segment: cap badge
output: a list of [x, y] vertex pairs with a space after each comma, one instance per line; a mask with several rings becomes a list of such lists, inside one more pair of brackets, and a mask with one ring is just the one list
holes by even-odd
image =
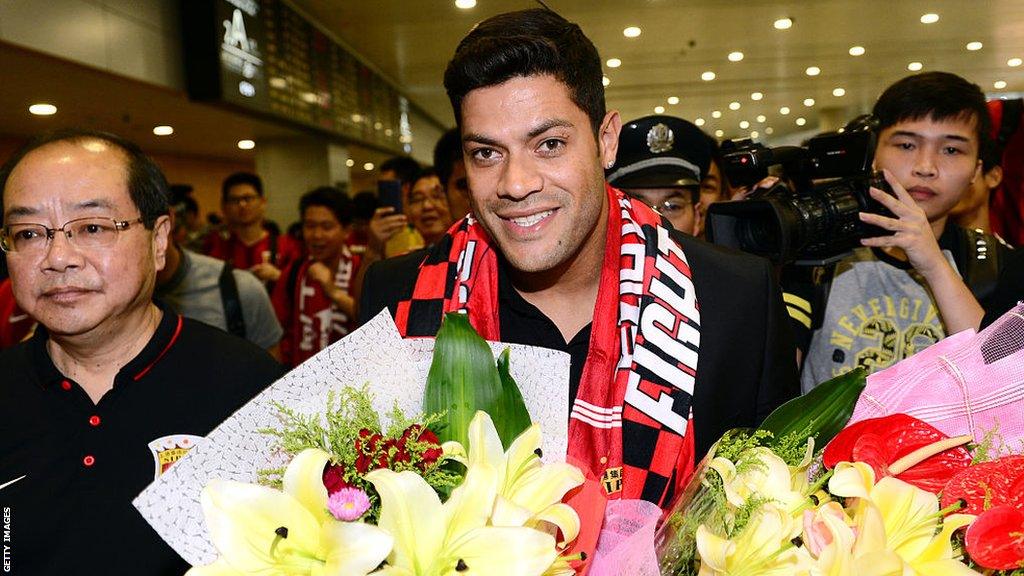
[[666, 125], [662, 123], [658, 123], [651, 128], [647, 135], [647, 144], [651, 153], [657, 154], [669, 151], [673, 148], [674, 136], [672, 130]]

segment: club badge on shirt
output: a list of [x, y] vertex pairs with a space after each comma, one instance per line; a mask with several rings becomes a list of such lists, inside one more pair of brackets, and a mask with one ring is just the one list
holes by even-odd
[[154, 459], [154, 479], [156, 479], [172, 465], [186, 455], [204, 437], [186, 434], [176, 434], [161, 437], [149, 442], [148, 446]]

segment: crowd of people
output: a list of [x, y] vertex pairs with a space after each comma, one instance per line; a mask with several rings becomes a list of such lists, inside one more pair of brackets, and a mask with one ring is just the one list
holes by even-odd
[[874, 106], [877, 143], [873, 160], [893, 192], [870, 191], [887, 213], [861, 213], [859, 219], [884, 231], [807, 281], [782, 264], [704, 241], [708, 206], [743, 199], [778, 181], [774, 176], [749, 189], [730, 185], [719, 144], [688, 120], [662, 115], [626, 120], [605, 106], [600, 57], [579, 27], [544, 9], [501, 14], [478, 25], [460, 43], [443, 78], [458, 124], [437, 142], [431, 167], [400, 156], [381, 164], [379, 177], [401, 200], [324, 186], [305, 193], [296, 205], [299, 222], [284, 233], [266, 219], [266, 193], [258, 175], [238, 172], [223, 180], [219, 225], [205, 228], [188, 186], [169, 186], [159, 168], [134, 144], [112, 134], [78, 129], [47, 134], [22, 147], [0, 170], [1, 243], [9, 275], [0, 285], [0, 417], [9, 431], [0, 438], [0, 495], [16, 505], [20, 561], [34, 573], [75, 573], [83, 558], [103, 557], [114, 572], [181, 573], [186, 567], [133, 510], [129, 500], [219, 422], [273, 381], [387, 308], [404, 337], [433, 336], [445, 312], [463, 311], [486, 338], [563, 350], [571, 356], [569, 458], [588, 480], [573, 498], [596, 516], [583, 519], [582, 541], [595, 540], [607, 499], [640, 498], [666, 506], [712, 443], [731, 427], [755, 426], [778, 405], [851, 368], [882, 369], [957, 331], [980, 328], [1024, 298], [1024, 256], [989, 231], [989, 196], [1000, 186], [1002, 153], [982, 91], [963, 77], [941, 72], [916, 73], [886, 88]]

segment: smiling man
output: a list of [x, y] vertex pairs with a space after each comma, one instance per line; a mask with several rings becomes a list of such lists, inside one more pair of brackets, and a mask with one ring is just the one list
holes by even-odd
[[[892, 212], [892, 216], [862, 213], [861, 220], [888, 230], [893, 234], [863, 240], [864, 247], [837, 264], [829, 286], [826, 304], [811, 312], [821, 327], [809, 335], [810, 341], [801, 377], [804, 392], [836, 375], [860, 365], [870, 371], [883, 369], [954, 333], [979, 326], [987, 308], [994, 308], [987, 300], [1004, 283], [1022, 287], [1023, 269], [1007, 266], [1008, 249], [992, 235], [962, 229], [949, 220], [950, 213], [981, 173], [982, 163], [978, 154], [989, 132], [989, 117], [981, 88], [956, 75], [943, 72], [929, 72], [906, 77], [886, 89], [873, 108], [880, 127], [874, 161], [876, 169], [885, 170], [895, 195], [891, 196], [873, 188], [870, 194]], [[811, 287], [786, 287], [804, 303], [810, 302]]]
[[580, 28], [547, 9], [502, 14], [478, 24], [460, 44], [445, 74], [445, 83], [461, 133], [473, 214], [459, 221], [427, 254], [377, 262], [367, 273], [361, 310], [364, 320], [387, 305], [405, 336], [434, 336], [445, 311], [465, 310], [476, 329], [489, 339], [547, 347], [568, 352], [571, 358], [568, 402], [571, 406], [568, 460], [582, 469], [588, 481], [572, 501], [583, 520], [580, 550], [592, 552], [608, 499], [643, 499], [666, 506], [711, 444], [729, 427], [755, 425], [775, 407], [796, 393], [795, 365], [780, 294], [765, 260], [714, 247], [661, 226], [661, 218], [646, 205], [605, 184], [604, 170], [614, 164], [621, 122], [617, 112], [605, 110], [600, 56]]
[[187, 565], [156, 534], [131, 505], [132, 498], [198, 442], [208, 432], [280, 374], [280, 368], [267, 353], [248, 342], [156, 306], [151, 300], [158, 270], [164, 266], [169, 232], [167, 184], [160, 170], [133, 144], [110, 134], [74, 131], [45, 136], [17, 152], [0, 172], [3, 223], [0, 246], [6, 252], [13, 292], [19, 307], [40, 324], [31, 340], [0, 353], [0, 417], [5, 429], [0, 442], [0, 503], [11, 510], [11, 560], [14, 573], [31, 574], [181, 574]]

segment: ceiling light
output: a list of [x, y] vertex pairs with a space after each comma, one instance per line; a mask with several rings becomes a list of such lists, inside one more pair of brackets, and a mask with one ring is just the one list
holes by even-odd
[[705, 122], [704, 118], [699, 117], [694, 120], [694, 124], [699, 127], [704, 126]]
[[973, 41], [966, 44], [966, 49], [970, 51], [977, 51], [983, 49], [983, 43], [979, 41]]
[[677, 105], [680, 101], [678, 97], [674, 96], [672, 96], [667, 98], [667, 103], [671, 105]]
[[641, 35], [642, 31], [639, 27], [634, 26], [630, 26], [623, 30], [623, 35], [628, 38], [635, 38]]
[[271, 77], [269, 81], [270, 86], [276, 88], [281, 89], [286, 88], [288, 84], [286, 79], [279, 77]]
[[39, 103], [30, 105], [29, 112], [34, 115], [46, 116], [55, 114], [57, 110], [56, 106], [46, 103]]
[[391, 137], [393, 134], [393, 130], [390, 128], [386, 128], [385, 130], [385, 134], [387, 137]]
[[744, 59], [744, 55], [742, 52], [738, 51], [730, 52], [727, 57], [729, 61], [734, 62], [738, 62]]
[[153, 127], [153, 134], [159, 136], [165, 136], [173, 134], [174, 131], [172, 126], [166, 125], [162, 125]]
[[740, 130], [741, 129], [748, 129], [750, 125], [748, 121], [744, 120], [739, 123]]
[[717, 119], [721, 118], [722, 114], [720, 110], [714, 110], [711, 115], [712, 115], [712, 118]]
[[701, 79], [705, 81], [711, 81], [715, 79], [716, 78], [716, 74], [712, 71], [706, 71], [701, 74]]
[[765, 134], [769, 135], [773, 134], [774, 131], [772, 127], [766, 127], [765, 130]]
[[845, 96], [846, 92], [844, 88], [840, 87], [836, 87], [832, 92], [833, 96], [836, 97], [841, 97]]
[[721, 138], [724, 137], [724, 131], [720, 129], [719, 129], [715, 131], [715, 135], [717, 138]]
[[756, 131], [752, 131], [750, 134], [750, 138], [752, 139], [756, 139], [759, 137], [759, 133]]
[[729, 104], [729, 109], [735, 111], [735, 110], [739, 110], [741, 108], [741, 104], [737, 101], [734, 101]]
[[237, 142], [237, 148], [244, 150], [252, 150], [255, 146], [255, 142], [250, 139], [244, 139]]
[[805, 73], [809, 76], [816, 76], [820, 74], [821, 72], [820, 68], [815, 66], [811, 66], [811, 67], [806, 68]]
[[359, 123], [362, 121], [362, 117], [359, 113], [355, 113], [351, 115], [351, 120], [355, 123]]
[[664, 107], [659, 105], [654, 108], [655, 115], [656, 114], [662, 114], [666, 111]]
[[773, 25], [775, 29], [782, 30], [790, 29], [793, 24], [793, 20], [790, 18], [782, 18], [775, 21]]
[[802, 117], [798, 117], [795, 122], [797, 126], [802, 126], [806, 124], [806, 119]]
[[462, 9], [470, 9], [476, 6], [476, 0], [455, 0], [455, 7]]
[[1004, 80], [995, 81], [993, 85], [995, 89], [1003, 89], [1007, 87], [1007, 82], [1003, 81]]
[[606, 61], [606, 65], [610, 68], [615, 68], [620, 67], [622, 63], [620, 59], [616, 58], [611, 58]]
[[920, 16], [920, 22], [924, 24], [931, 24], [937, 22], [939, 19], [939, 15], [934, 13], [928, 13]]
[[852, 56], [860, 56], [866, 53], [865, 47], [857, 45], [859, 46], [854, 46], [850, 48], [848, 52]]
[[910, 71], [919, 71], [923, 68], [923, 64], [920, 62], [918, 62], [914, 61], [916, 62], [912, 62], [907, 65], [907, 69]]
[[808, 98], [803, 101], [804, 106], [809, 107], [811, 107], [815, 105], [815, 100], [812, 98]]
[[375, 122], [374, 124], [374, 128], [375, 130], [379, 130], [383, 129], [383, 124], [380, 122]]
[[315, 93], [311, 92], [305, 92], [301, 94], [301, 99], [307, 103], [314, 104], [318, 102], [318, 97]]
[[750, 96], [751, 100], [758, 101], [762, 100], [764, 96], [763, 93], [759, 92], [752, 92]]
[[607, 87], [611, 82], [610, 78], [606, 76], [603, 76], [602, 82], [603, 86]]
[[346, 166], [348, 167], [352, 167], [355, 165], [355, 161], [352, 159], [350, 158], [346, 160]]
[[1017, 67], [1021, 66], [1023, 62], [1021, 58], [1015, 58], [1012, 58], [1007, 61], [1007, 65], [1011, 67]]
[[762, 114], [763, 115], [759, 115], [756, 117], [756, 121], [760, 123], [764, 123], [766, 120], [766, 116]]
[[363, 167], [365, 171], [370, 171], [374, 170], [374, 164], [371, 162], [367, 162], [363, 164]]
[[790, 108], [784, 106], [779, 109], [779, 113], [782, 115], [788, 115], [790, 112]]

